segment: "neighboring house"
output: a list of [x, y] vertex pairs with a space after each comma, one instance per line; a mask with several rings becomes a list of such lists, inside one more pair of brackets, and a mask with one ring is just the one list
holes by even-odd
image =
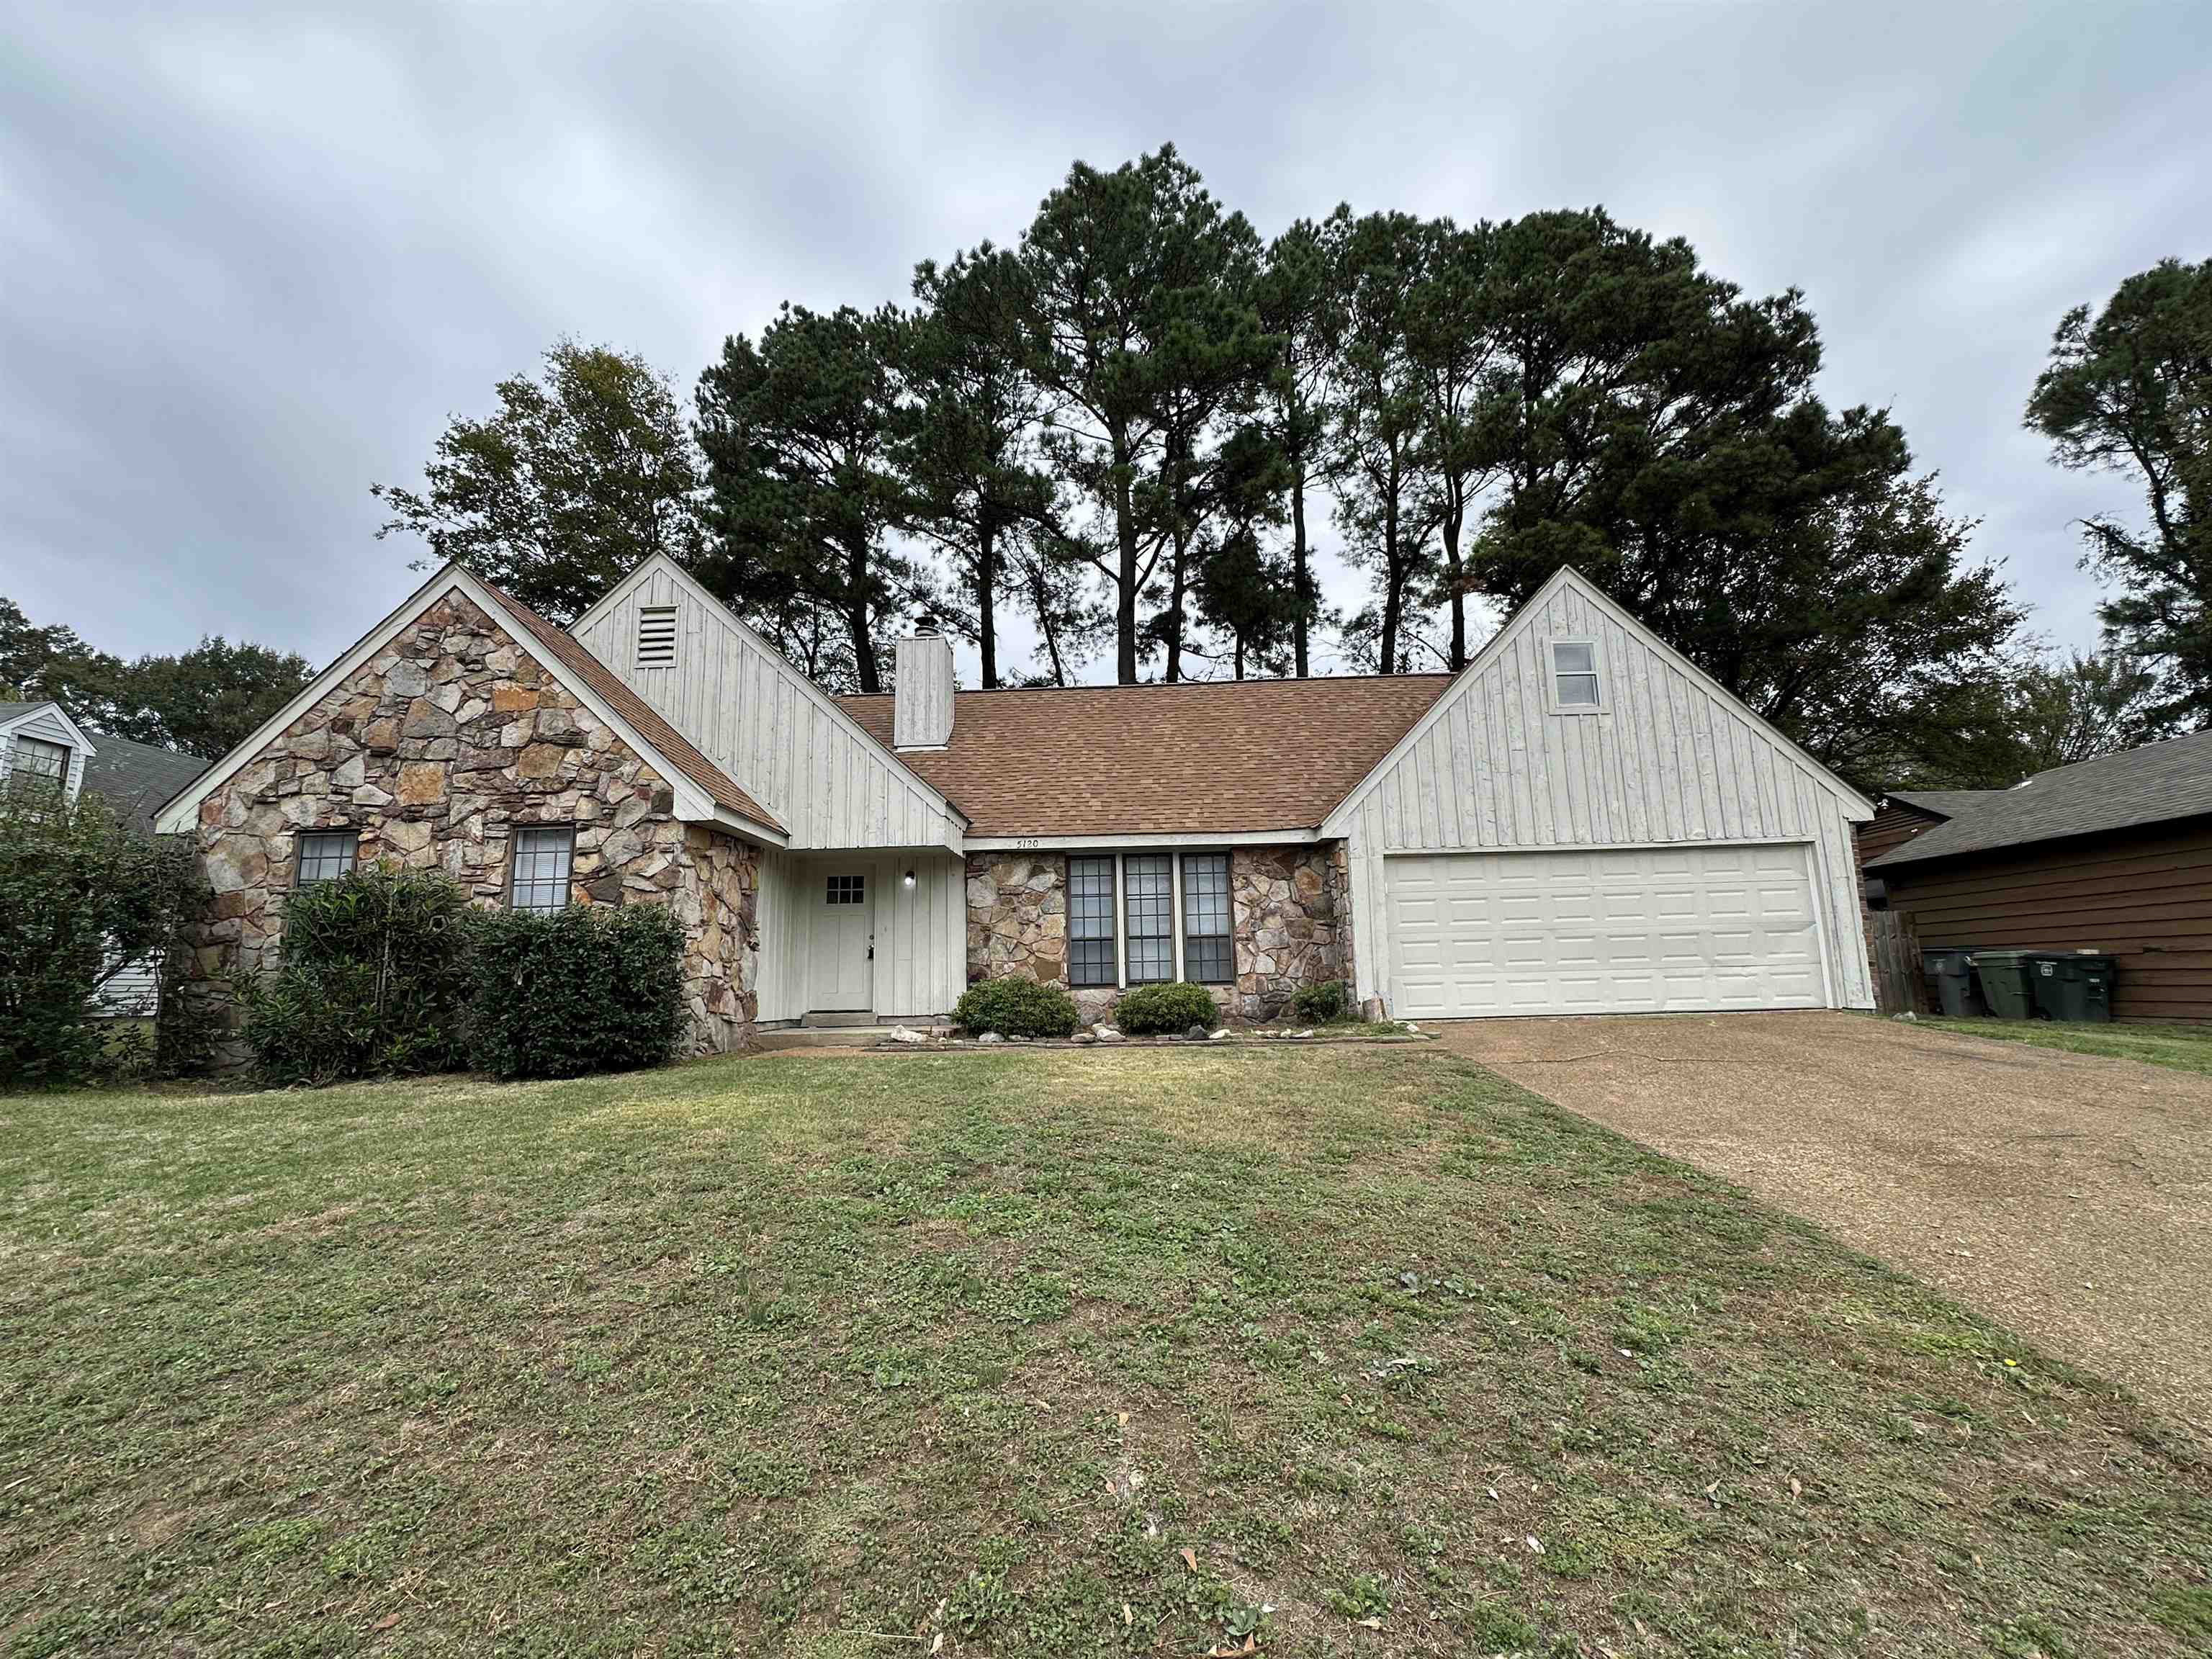
[[[33, 789], [72, 804], [85, 793], [102, 797], [122, 821], [143, 835], [152, 833], [155, 809], [207, 769], [206, 761], [105, 734], [89, 735], [78, 727], [55, 702], [0, 703], [0, 788]], [[157, 993], [155, 961], [148, 957], [125, 965], [102, 981], [99, 995], [103, 1014], [119, 1017], [151, 1013]]]
[[2118, 957], [2112, 1009], [2116, 1020], [2212, 1021], [2212, 732], [2203, 732], [2044, 772], [2008, 790], [1891, 793], [1863, 831], [1860, 847], [1869, 902], [1908, 915], [1922, 948], [2098, 950]]
[[[155, 816], [160, 806], [207, 769], [209, 763], [198, 757], [104, 733], [96, 736], [96, 747], [83, 763], [82, 793], [103, 798], [119, 819], [140, 833], [153, 834]], [[113, 1017], [146, 1016], [155, 1012], [158, 998], [158, 960], [149, 955], [124, 965], [102, 983], [100, 996], [104, 1009]]]
[[456, 567], [441, 570], [261, 730], [163, 808], [160, 828], [196, 835], [216, 901], [196, 960], [204, 977], [266, 963], [281, 942], [283, 893], [379, 855], [447, 869], [482, 903], [668, 902], [684, 921], [693, 1051], [738, 1048], [761, 1024], [942, 1019], [972, 980], [1009, 972], [1068, 986], [1093, 1019], [1124, 986], [1182, 978], [1206, 985], [1227, 1014], [1273, 1018], [1301, 987], [1342, 979], [1401, 1016], [1872, 1006], [1850, 842], [1874, 809], [1572, 572], [1563, 572], [1515, 615], [1461, 675], [958, 692], [948, 643], [929, 633], [897, 641], [893, 694], [836, 697], [813, 684], [671, 561], [650, 558], [565, 632]]
[[94, 752], [91, 739], [68, 716], [57, 702], [46, 701], [0, 702], [0, 787], [18, 792], [30, 791], [73, 804], [83, 782], [86, 764]]

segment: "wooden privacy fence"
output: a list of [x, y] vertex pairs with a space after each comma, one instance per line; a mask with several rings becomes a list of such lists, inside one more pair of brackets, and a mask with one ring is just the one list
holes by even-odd
[[1885, 1015], [1923, 1012], [1925, 995], [1919, 945], [1907, 917], [1895, 910], [1867, 911], [1865, 915], [1869, 959], [1875, 981], [1878, 1009]]

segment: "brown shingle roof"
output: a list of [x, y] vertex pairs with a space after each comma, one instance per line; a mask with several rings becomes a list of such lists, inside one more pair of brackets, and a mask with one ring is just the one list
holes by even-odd
[[[1247, 833], [1316, 828], [1442, 693], [1450, 676], [1431, 674], [957, 692], [951, 743], [944, 752], [907, 751], [899, 757], [970, 817], [973, 836]], [[840, 696], [840, 706], [887, 748], [892, 743], [894, 697], [882, 695]]]
[[605, 700], [673, 766], [721, 807], [782, 833], [787, 828], [570, 635], [489, 583], [483, 584], [546, 651]]

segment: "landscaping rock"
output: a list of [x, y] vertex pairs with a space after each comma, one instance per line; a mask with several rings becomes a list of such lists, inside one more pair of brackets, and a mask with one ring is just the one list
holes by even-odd
[[928, 1033], [900, 1025], [895, 1025], [885, 1034], [889, 1041], [910, 1044], [928, 1042], [931, 1039]]
[[1229, 1029], [1225, 1027], [1209, 1033], [1209, 1040], [1218, 1041], [1228, 1038], [1231, 1035]]
[[987, 1031], [980, 1035], [975, 1040], [979, 1044], [1003, 1044], [1007, 1041], [1003, 1034], [994, 1031]]
[[1099, 1042], [1119, 1042], [1126, 1040], [1123, 1033], [1110, 1024], [1101, 1023], [1093, 1028], [1094, 1035]]
[[1183, 1035], [1187, 1040], [1198, 1041], [1206, 1040], [1208, 1034], [1206, 1029], [1203, 1024], [1194, 1024], [1187, 1029]]

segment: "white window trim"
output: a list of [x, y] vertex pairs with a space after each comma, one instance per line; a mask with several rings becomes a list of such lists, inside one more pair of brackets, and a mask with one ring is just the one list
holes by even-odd
[[[1546, 667], [1545, 697], [1547, 712], [1552, 714], [1577, 716], [1610, 713], [1609, 681], [1602, 641], [1595, 636], [1564, 635], [1553, 637], [1544, 641], [1544, 660]], [[1597, 702], [1589, 704], [1562, 704], [1559, 697], [1559, 680], [1562, 671], [1557, 664], [1557, 649], [1563, 645], [1587, 647], [1590, 651], [1593, 672], [1597, 681]]]

